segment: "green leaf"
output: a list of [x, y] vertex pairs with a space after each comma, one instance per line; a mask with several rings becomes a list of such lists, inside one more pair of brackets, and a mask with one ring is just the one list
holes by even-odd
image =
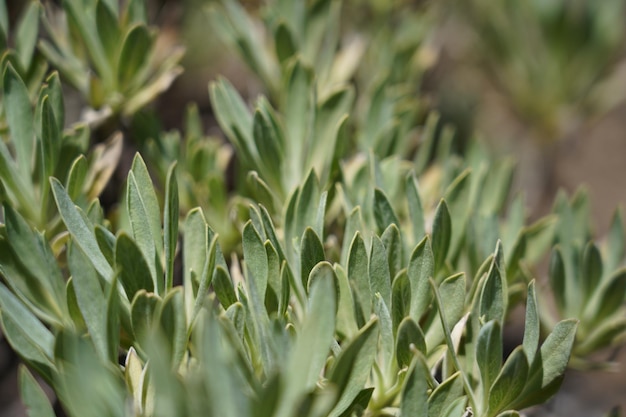
[[149, 292], [154, 292], [154, 283], [150, 274], [150, 269], [145, 258], [137, 244], [126, 233], [122, 232], [117, 239], [115, 247], [115, 264], [119, 274], [119, 278], [129, 300], [132, 300], [137, 292], [143, 289]]
[[429, 279], [434, 277], [434, 266], [435, 264], [433, 252], [431, 248], [429, 236], [425, 236], [415, 248], [411, 255], [407, 272], [411, 287], [411, 306], [410, 315], [413, 320], [418, 323], [433, 298], [430, 289]]
[[114, 10], [111, 9], [105, 0], [98, 0], [96, 4], [96, 26], [98, 34], [98, 37], [107, 56], [109, 62], [114, 68], [116, 64], [117, 66], [118, 52], [120, 45], [121, 32], [117, 18]]
[[386, 306], [391, 306], [391, 277], [387, 260], [387, 256], [385, 248], [380, 238], [374, 235], [372, 238], [368, 269], [369, 273], [369, 282], [372, 294], [376, 294], [379, 293]]
[[578, 321], [573, 319], [568, 319], [557, 323], [553, 330], [543, 343], [530, 368], [524, 392], [520, 396], [521, 401], [515, 404], [514, 408], [524, 408], [528, 406], [536, 404], [538, 399], [541, 403], [546, 400], [540, 396], [544, 391], [551, 395], [558, 389], [568, 362], [572, 349], [575, 338]]
[[213, 287], [217, 297], [220, 302], [225, 309], [229, 308], [233, 304], [237, 302], [237, 298], [235, 292], [232, 282], [228, 273], [223, 267], [217, 266], [213, 279]]
[[102, 253], [106, 259], [109, 264], [115, 264], [115, 249], [116, 237], [107, 229], [100, 225], [96, 225], [94, 230], [96, 239], [99, 247]]
[[126, 35], [123, 41], [118, 61], [117, 79], [119, 87], [122, 91], [127, 88], [142, 75], [143, 69], [149, 62], [148, 58], [152, 50], [153, 44], [153, 39], [147, 27], [141, 23], [132, 27]]
[[392, 369], [392, 365], [394, 354], [394, 341], [393, 324], [389, 310], [379, 293], [375, 293], [374, 306], [373, 313], [378, 317], [380, 328], [379, 358], [378, 362], [380, 365], [381, 369]]
[[279, 22], [274, 35], [275, 46], [276, 50], [276, 54], [280, 63], [283, 64], [292, 56], [296, 53], [298, 49], [296, 43], [296, 41], [292, 35], [291, 32], [285, 22]]
[[502, 333], [500, 325], [496, 320], [491, 320], [481, 327], [476, 344], [475, 353], [482, 384], [483, 394], [484, 394], [483, 403], [487, 404], [488, 397], [490, 389], [499, 374], [502, 363], [502, 356], [503, 352], [502, 341]]
[[427, 349], [424, 334], [418, 324], [410, 317], [405, 317], [399, 325], [396, 338], [396, 359], [400, 369], [410, 365], [412, 363], [414, 356], [414, 348], [426, 356]]
[[522, 392], [526, 383], [526, 379], [529, 369], [528, 361], [525, 354], [522, 346], [518, 346], [509, 356], [489, 391], [489, 415], [494, 416], [510, 407]]
[[535, 282], [533, 279], [528, 286], [528, 290], [526, 304], [525, 323], [523, 341], [524, 352], [527, 358], [529, 363], [533, 363], [539, 345], [540, 331], [540, 320], [537, 302], [537, 298], [535, 288]]
[[601, 255], [599, 250], [593, 242], [589, 242], [586, 246], [583, 254], [582, 267], [582, 272], [581, 288], [580, 290], [584, 298], [585, 304], [590, 298], [599, 285], [603, 274], [603, 265]]
[[198, 287], [191, 317], [187, 317], [190, 323], [194, 321], [200, 309], [204, 303], [208, 294], [214, 273], [217, 257], [218, 235], [214, 235], [208, 247], [201, 273]]
[[171, 361], [172, 369], [177, 369], [187, 348], [187, 326], [184, 308], [183, 291], [181, 287], [177, 287], [169, 292], [165, 297], [161, 306], [159, 314], [159, 321], [165, 337], [168, 342], [171, 353]]
[[131, 319], [132, 329], [136, 339], [142, 342], [152, 328], [155, 318], [156, 311], [160, 308], [162, 301], [156, 294], [146, 292], [144, 289], [136, 293], [131, 305]]
[[127, 181], [126, 201], [133, 237], [144, 255], [148, 265], [156, 290], [159, 294], [163, 292], [164, 283], [160, 276], [162, 271], [161, 258], [163, 253], [161, 219], [161, 213], [157, 197], [147, 168], [140, 155], [136, 153]]
[[590, 354], [598, 349], [605, 348], [619, 342], [626, 333], [626, 317], [619, 315], [617, 315], [610, 318], [602, 320], [599, 325], [595, 326], [583, 340], [577, 341], [576, 348], [576, 355], [578, 356]]
[[356, 289], [352, 296], [357, 298], [358, 302], [362, 309], [362, 313], [364, 317], [369, 317], [372, 309], [372, 292], [370, 287], [368, 269], [368, 261], [367, 250], [364, 242], [359, 232], [357, 232], [352, 240], [348, 260], [348, 267], [347, 271], [349, 281], [352, 287]]
[[36, 219], [39, 215], [36, 209], [35, 198], [33, 194], [34, 191], [29, 183], [30, 177], [26, 177], [22, 176], [14, 162], [10, 153], [3, 141], [0, 141], [0, 175], [3, 185], [3, 192], [2, 199], [4, 200], [7, 196], [13, 196], [19, 204], [19, 209], [30, 218]]
[[245, 103], [232, 85], [225, 79], [219, 78], [217, 82], [214, 82], [209, 85], [209, 91], [212, 105], [215, 116], [220, 126], [224, 133], [237, 150], [237, 155], [241, 158], [244, 165], [253, 166], [253, 162], [257, 160], [258, 155], [253, 142], [252, 133], [252, 116]]
[[450, 402], [461, 396], [463, 393], [463, 383], [460, 372], [457, 372], [443, 382], [433, 391], [428, 400], [428, 417], [437, 417], [442, 416], [445, 409]]
[[309, 301], [307, 313], [298, 331], [298, 335], [287, 362], [287, 380], [279, 408], [275, 414], [276, 417], [286, 417], [295, 415], [297, 405], [305, 394], [314, 388], [318, 379], [320, 371], [324, 366], [330, 349], [335, 327], [336, 291], [332, 276], [324, 275], [313, 282], [309, 293]]
[[381, 239], [386, 249], [390, 273], [391, 277], [395, 277], [404, 266], [404, 260], [403, 251], [404, 251], [402, 239], [399, 228], [394, 224], [390, 224], [382, 235]]
[[109, 86], [113, 86], [113, 72], [105, 52], [98, 38], [95, 16], [88, 13], [82, 0], [65, 0], [63, 4], [69, 23], [76, 28], [80, 34], [80, 38], [85, 45], [88, 52], [100, 77], [103, 79], [105, 85]]
[[[354, 236], [356, 232], [363, 229], [362, 219], [361, 212], [361, 208], [362, 207], [358, 206], [353, 209], [350, 212], [347, 216], [346, 222], [344, 230], [344, 236]], [[340, 264], [343, 265], [347, 265], [347, 260], [351, 243], [351, 240], [347, 239], [343, 239], [341, 251]]]
[[597, 311], [596, 317], [599, 319], [605, 319], [616, 313], [623, 304], [626, 294], [626, 269], [621, 269], [608, 278], [606, 285], [601, 294], [601, 301]]
[[32, 417], [55, 417], [55, 414], [48, 398], [42, 388], [29, 371], [25, 365], [19, 365], [19, 382], [21, 399], [25, 406], [29, 416]]
[[[375, 388], [373, 387], [363, 389], [359, 392], [350, 405], [339, 417], [348, 417], [352, 416], [356, 414], [357, 415], [367, 409], [367, 407], [371, 399], [373, 392]], [[331, 395], [333, 393], [328, 393]]]
[[78, 200], [84, 195], [83, 190], [88, 171], [88, 163], [86, 157], [83, 155], [79, 155], [72, 163], [69, 172], [67, 176], [66, 185], [67, 192], [72, 200]]
[[108, 353], [106, 323], [106, 317], [102, 313], [106, 308], [106, 299], [101, 287], [97, 273], [89, 261], [79, 247], [75, 245], [71, 245], [68, 250], [68, 259], [74, 290], [76, 294], [77, 302], [96, 351], [102, 360], [108, 360]]
[[434, 267], [435, 273], [443, 267], [450, 244], [452, 229], [450, 214], [446, 202], [442, 199], [437, 207], [433, 223], [432, 240], [432, 250], [434, 257]]
[[3, 333], [15, 351], [20, 354], [23, 358], [37, 366], [38, 370], [47, 369], [53, 369], [53, 353], [54, 337], [50, 331], [30, 312], [24, 304], [20, 301], [0, 282], [0, 317], [2, 321]]
[[166, 267], [165, 288], [166, 293], [172, 288], [174, 276], [174, 265], [176, 254], [176, 249], [178, 238], [179, 207], [178, 184], [176, 176], [176, 164], [172, 164], [168, 171], [166, 181], [166, 190], [164, 208], [164, 234], [163, 238], [164, 242], [165, 262]]
[[193, 302], [196, 298], [196, 290], [206, 261], [208, 250], [208, 226], [202, 211], [200, 208], [193, 208], [187, 215], [184, 225], [183, 254], [183, 285], [185, 290], [186, 313], [188, 318], [192, 318], [193, 308]]
[[391, 314], [393, 323], [394, 333], [395, 333], [403, 319], [409, 315], [411, 303], [411, 284], [405, 270], [396, 276], [392, 285], [392, 293]]
[[558, 311], [563, 312], [567, 304], [565, 288], [566, 284], [565, 266], [563, 260], [563, 254], [558, 246], [553, 249], [549, 266], [549, 281]]
[[397, 217], [392, 208], [391, 204], [383, 191], [379, 188], [375, 188], [374, 193], [374, 217], [378, 228], [380, 232], [384, 231], [390, 224], [401, 225]]
[[[9, 29], [9, 18], [6, 3], [6, 1], [0, 1], [0, 30], [4, 39], [4, 43], [8, 37]], [[7, 47], [3, 44], [3, 48]]]
[[404, 385], [402, 390], [400, 406], [400, 417], [428, 416], [428, 409], [429, 371], [422, 356], [418, 354], [413, 362], [413, 366], [410, 368]]
[[115, 363], [118, 359], [120, 336], [120, 311], [121, 307], [120, 302], [120, 296], [118, 289], [117, 275], [114, 275], [112, 282], [108, 289], [106, 311], [105, 315], [106, 319], [106, 338], [108, 350], [108, 357], [109, 361]]
[[258, 294], [259, 300], [264, 300], [267, 288], [268, 272], [268, 263], [267, 254], [262, 240], [251, 221], [248, 221], [244, 226], [242, 240], [244, 258], [248, 271], [255, 283], [256, 290]]
[[621, 209], [617, 209], [613, 216], [607, 238], [607, 253], [604, 272], [606, 273], [615, 270], [623, 260], [626, 246], [624, 231], [623, 217]]
[[325, 260], [325, 257], [323, 245], [320, 239], [313, 229], [309, 227], [307, 227], [303, 234], [300, 252], [300, 265], [301, 281], [304, 289], [308, 288], [308, 281], [309, 275], [314, 266]]
[[337, 333], [347, 339], [357, 332], [358, 326], [356, 317], [355, 304], [352, 291], [348, 277], [346, 272], [340, 264], [335, 264], [334, 269], [337, 277], [339, 289], [337, 320]]
[[269, 118], [261, 109], [256, 109], [253, 119], [252, 135], [259, 157], [259, 170], [262, 174], [263, 178], [270, 184], [272, 189], [278, 190], [280, 196], [283, 185], [282, 179], [282, 166], [284, 158], [282, 131], [279, 131], [279, 125]]
[[24, 69], [30, 69], [34, 54], [37, 40], [41, 5], [37, 2], [33, 0], [27, 7], [21, 18], [16, 31], [15, 38], [15, 47], [19, 56], [20, 62]]
[[303, 173], [310, 168], [302, 165], [302, 157], [304, 150], [304, 146], [307, 142], [311, 133], [311, 123], [314, 118], [315, 108], [313, 100], [313, 83], [314, 75], [313, 71], [299, 60], [295, 60], [286, 73], [286, 86], [281, 108], [284, 112], [285, 131], [288, 147], [286, 154], [288, 166], [287, 173], [291, 183], [287, 189], [302, 178]]
[[315, 232], [320, 239], [323, 237], [323, 230], [319, 229], [317, 220], [319, 216], [318, 204], [320, 201], [320, 187], [318, 177], [312, 169], [304, 183], [298, 196], [297, 204], [295, 208], [295, 215], [296, 225], [295, 232], [297, 236], [304, 232], [307, 227], [313, 227]]
[[59, 154], [61, 147], [61, 128], [57, 126], [54, 112], [48, 96], [45, 96], [42, 102], [41, 127], [41, 143], [42, 147], [41, 151], [43, 166], [42, 172], [43, 178], [41, 184], [47, 189], [49, 185], [48, 178], [54, 174], [59, 158]]
[[[445, 317], [446, 323], [444, 328], [442, 322], [429, 327], [426, 333], [426, 341], [427, 347], [431, 350], [439, 344], [441, 340], [449, 336], [445, 333], [452, 330], [457, 323], [462, 317], [465, 309], [466, 281], [464, 273], [460, 272], [445, 279], [439, 286], [438, 291], [442, 300], [446, 302], [439, 305], [442, 310], [439, 315], [442, 319]], [[448, 346], [451, 351], [456, 350], [455, 346]]]
[[54, 313], [58, 319], [62, 320], [67, 311], [62, 306], [66, 305], [65, 296], [65, 285], [63, 277], [47, 243], [43, 237], [36, 232], [32, 231], [22, 216], [6, 203], [3, 205], [8, 241], [12, 248], [12, 252], [19, 262], [35, 279], [43, 291], [47, 292], [51, 300], [51, 306], [55, 309]]
[[3, 99], [6, 119], [15, 149], [18, 169], [22, 177], [26, 178], [30, 178], [34, 154], [34, 142], [35, 138], [33, 114], [28, 93], [26, 86], [11, 64], [8, 64], [4, 72], [3, 79], [3, 90], [4, 94]]
[[406, 189], [409, 213], [412, 225], [413, 236], [414, 242], [419, 242], [425, 237], [424, 214], [419, 193], [419, 188], [417, 178], [414, 172], [411, 172], [406, 179]]
[[501, 242], [498, 241], [495, 254], [481, 293], [479, 315], [486, 322], [492, 320], [496, 320], [500, 323], [504, 323], [505, 316], [507, 309], [507, 296], [506, 277], [503, 277], [503, 260]]
[[94, 234], [92, 225], [86, 223], [85, 217], [81, 215], [80, 209], [76, 207], [59, 181], [54, 178], [50, 178], [52, 189], [59, 211], [68, 230], [82, 250], [101, 276], [110, 282], [113, 274], [113, 270], [100, 250]]
[[328, 379], [335, 384], [338, 388], [340, 396], [333, 410], [329, 415], [335, 417], [340, 415], [346, 410], [361, 391], [369, 378], [377, 350], [377, 345], [379, 333], [378, 319], [373, 319], [357, 333], [348, 346], [344, 348], [334, 363], [329, 372]]

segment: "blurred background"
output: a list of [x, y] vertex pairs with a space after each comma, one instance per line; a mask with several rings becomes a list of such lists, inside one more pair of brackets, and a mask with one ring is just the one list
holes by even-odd
[[[573, 193], [580, 187], [586, 187], [591, 197], [594, 229], [599, 240], [605, 234], [615, 208], [626, 201], [626, 8], [624, 0], [528, 0], [524, 1], [454, 0], [345, 0], [342, 5], [342, 29], [347, 37], [387, 30], [404, 13], [417, 16], [405, 37], [419, 36], [419, 45], [412, 58], [420, 66], [419, 77], [412, 81], [424, 111], [437, 110], [445, 121], [457, 127], [456, 146], [461, 153], [465, 142], [476, 136], [488, 142], [496, 155], [513, 156], [517, 164], [517, 175], [514, 186], [525, 192], [527, 204], [534, 218], [549, 212], [558, 189]], [[160, 45], [185, 45], [186, 53], [181, 64], [185, 71], [148, 111], [156, 116], [165, 130], [182, 127], [186, 104], [196, 102], [207, 133], [220, 136], [211, 109], [206, 85], [220, 74], [228, 78], [243, 95], [251, 99], [262, 93], [269, 94], [262, 80], [255, 77], [237, 54], [225, 44], [208, 17], [207, 6], [218, 0], [150, 0], [150, 21], [160, 29]], [[619, 404], [626, 410], [626, 369], [618, 372], [570, 372], [559, 395], [545, 406], [527, 413], [534, 416], [602, 416]], [[0, 416], [25, 416], [16, 389], [16, 358], [0, 334]], [[66, 101], [67, 123], [78, 120], [85, 104], [79, 94], [68, 88]], [[7, 1], [10, 21], [18, 21], [27, 1]], [[258, 0], [241, 0], [251, 14], [262, 14], [265, 2]], [[380, 47], [375, 41], [363, 36], [365, 48]], [[122, 159], [130, 161], [135, 149], [125, 149]], [[119, 179], [125, 178], [128, 165], [121, 163]], [[626, 365], [626, 354], [617, 352], [615, 359]]]

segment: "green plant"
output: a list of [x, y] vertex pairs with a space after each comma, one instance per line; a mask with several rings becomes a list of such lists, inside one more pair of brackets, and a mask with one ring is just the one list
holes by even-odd
[[[463, 273], [441, 278], [441, 254], [451, 235], [443, 217], [437, 216], [432, 239], [427, 235], [413, 250], [410, 258], [392, 277], [390, 256], [402, 250], [402, 241], [388, 242], [385, 235], [374, 234], [368, 247], [358, 231], [342, 244], [350, 246], [347, 263], [333, 265], [326, 260], [319, 217], [324, 211], [324, 198], [318, 209], [295, 213], [294, 219], [286, 218], [285, 229], [293, 231], [281, 239], [263, 207], [251, 206], [251, 219], [243, 228], [243, 258], [228, 268], [214, 236], [199, 210], [191, 210], [184, 223], [183, 287], [172, 287], [178, 221], [176, 180], [172, 168], [168, 177], [163, 230], [160, 226], [161, 214], [143, 161], [137, 157], [129, 174], [126, 201], [132, 232], [113, 235], [104, 227], [96, 209], [85, 217], [56, 179], [50, 180], [58, 208], [71, 236], [67, 255], [70, 277], [66, 284], [60, 269], [46, 276], [19, 256], [37, 241], [37, 232], [30, 231], [18, 213], [5, 206], [6, 227], [2, 239], [17, 255], [17, 262], [30, 268], [25, 276], [12, 275], [5, 264], [2, 271], [13, 287], [0, 286], [3, 329], [11, 345], [53, 386], [70, 415], [91, 415], [80, 401], [72, 400], [77, 390], [95, 402], [114, 415], [121, 415], [125, 396], [132, 397], [136, 412], [151, 415], [184, 415], [199, 413], [245, 415], [258, 406], [268, 415], [339, 415], [359, 409], [386, 416], [395, 408], [404, 413], [416, 406], [432, 415], [461, 415], [467, 405], [476, 415], [495, 416], [501, 412], [542, 402], [558, 387], [569, 351], [573, 344], [576, 321], [559, 322], [538, 351], [539, 325], [534, 285], [530, 283], [524, 343], [501, 365], [498, 358], [502, 353], [501, 327], [508, 305], [502, 249], [499, 243], [485, 274], [471, 290]], [[314, 189], [304, 183], [296, 204], [318, 201]], [[92, 376], [108, 389], [94, 390], [81, 386], [80, 380]], [[47, 265], [56, 264], [45, 242], [39, 259]], [[120, 348], [126, 354], [125, 368], [116, 367]], [[38, 279], [26, 288], [38, 293], [28, 293], [19, 286], [30, 278]], [[42, 293], [47, 295], [49, 305], [45, 312], [40, 310]], [[198, 401], [198, 389], [213, 401]], [[444, 401], [450, 396], [456, 399], [449, 408]], [[428, 375], [439, 368], [440, 380]], [[392, 222], [386, 230], [398, 230]], [[522, 371], [529, 378], [517, 378]], [[57, 290], [44, 292], [51, 285]]]
[[114, 135], [108, 142], [93, 149], [88, 159], [82, 154], [88, 150], [90, 137], [89, 128], [83, 124], [77, 124], [72, 129], [64, 130], [65, 122], [64, 102], [58, 73], [52, 73], [40, 87], [36, 105], [32, 106], [28, 88], [11, 64], [7, 63], [3, 73], [2, 104], [4, 108], [7, 126], [0, 144], [0, 175], [1, 201], [11, 202], [12, 208], [21, 212], [30, 223], [46, 233], [50, 239], [59, 231], [59, 218], [51, 201], [48, 177], [54, 175], [65, 182], [72, 196], [85, 208], [100, 194], [114, 170], [121, 151], [121, 135]]
[[[58, 74], [50, 75], [35, 100], [9, 61], [3, 74], [3, 102], [8, 127], [0, 145], [0, 179], [3, 185], [0, 231], [0, 323], [4, 337], [27, 366], [20, 369], [20, 396], [35, 416], [54, 416], [53, 408], [32, 373], [39, 375], [51, 388], [69, 416], [352, 416], [507, 417], [546, 401], [558, 391], [568, 366], [589, 367], [600, 365], [589, 354], [622, 344], [624, 332], [624, 231], [619, 211], [605, 245], [592, 240], [586, 195], [558, 196], [553, 213], [529, 224], [522, 194], [510, 194], [515, 167], [511, 159], [495, 159], [480, 141], [468, 142], [463, 154], [455, 152], [455, 131], [434, 113], [424, 117], [412, 92], [423, 68], [413, 67], [422, 37], [405, 44], [401, 39], [416, 36], [409, 24], [421, 20], [423, 10], [399, 18], [402, 30], [370, 33], [367, 40], [395, 45], [377, 66], [395, 66], [378, 80], [373, 72], [355, 68], [336, 85], [327, 74], [340, 60], [337, 47], [341, 2], [319, 0], [297, 10], [290, 2], [271, 2], [263, 12], [277, 51], [263, 49], [242, 24], [256, 18], [233, 0], [212, 11], [224, 21], [224, 34], [233, 38], [268, 91], [251, 105], [223, 78], [209, 84], [213, 113], [228, 142], [204, 134], [197, 108], [189, 106], [183, 131], [163, 132], [159, 123], [119, 102], [108, 62], [93, 59], [110, 111], [130, 112], [145, 152], [134, 157], [116, 207], [103, 208], [97, 197], [110, 174], [121, 146], [120, 135], [107, 147], [89, 148], [89, 130], [81, 124], [64, 132], [63, 97]], [[85, 10], [68, 0], [69, 30], [82, 34], [78, 44], [105, 40], [84, 24], [91, 21], [99, 29], [147, 30], [144, 23], [130, 25], [144, 3], [131, 0], [114, 20], [115, 2], [85, 2]], [[525, 306], [524, 334], [511, 352], [504, 352], [504, 328], [518, 305]], [[540, 263], [552, 249], [547, 287], [542, 284]], [[133, 78], [142, 79], [147, 64], [141, 61]], [[315, 33], [329, 31], [329, 44], [321, 42]], [[386, 17], [392, 11], [372, 6]]]
[[79, 91], [93, 111], [84, 115], [85, 122], [99, 124], [116, 115], [127, 117], [131, 116], [166, 90], [182, 70], [178, 65], [183, 53], [181, 48], [171, 48], [158, 42], [157, 33], [148, 27], [145, 1], [135, 0], [127, 1], [122, 9], [117, 1], [105, 0], [64, 0], [60, 11], [50, 7], [41, 19], [50, 39], [39, 41], [39, 49], [52, 65], [59, 71], [66, 81]]

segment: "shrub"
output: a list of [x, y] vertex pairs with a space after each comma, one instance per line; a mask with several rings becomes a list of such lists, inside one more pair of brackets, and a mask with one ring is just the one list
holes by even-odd
[[[479, 141], [472, 141], [462, 154], [454, 151], [455, 130], [421, 105], [416, 86], [424, 70], [418, 57], [431, 16], [421, 7], [400, 13], [397, 27], [378, 33], [354, 23], [353, 33], [342, 32], [340, 2], [321, 0], [309, 3], [269, 2], [262, 21], [234, 1], [226, 0], [210, 9], [211, 20], [241, 55], [268, 91], [250, 105], [224, 77], [208, 85], [213, 111], [228, 143], [204, 135], [196, 106], [189, 106], [184, 133], [158, 131], [133, 159], [114, 215], [97, 198], [112, 173], [123, 143], [119, 133], [108, 144], [91, 147], [85, 123], [65, 129], [63, 96], [58, 73], [52, 73], [33, 95], [24, 72], [4, 60], [3, 115], [7, 128], [0, 146], [0, 176], [3, 222], [0, 226], [0, 320], [4, 336], [26, 365], [20, 368], [20, 392], [32, 416], [53, 416], [54, 410], [32, 373], [52, 387], [64, 411], [71, 416], [131, 415], [302, 416], [515, 416], [525, 408], [546, 402], [559, 388], [568, 365], [584, 368], [607, 365], [589, 355], [620, 343], [626, 331], [623, 223], [618, 211], [605, 245], [591, 239], [587, 197], [558, 195], [552, 214], [528, 224], [522, 195], [509, 195], [515, 166], [510, 159], [495, 159]], [[121, 13], [115, 1], [64, 1], [68, 33], [80, 33], [73, 48], [53, 37], [57, 50], [43, 41], [38, 49], [95, 107], [108, 106], [112, 114], [132, 119], [177, 73], [178, 56], [150, 68], [145, 54], [135, 56], [126, 50], [150, 38], [142, 2], [130, 1]], [[525, 327], [518, 345], [510, 353], [504, 349], [503, 332], [513, 308], [525, 304]], [[550, 250], [549, 278], [544, 286], [533, 279]], [[94, 65], [96, 75], [87, 86], [81, 69]], [[53, 58], [60, 50], [71, 69]], [[358, 66], [360, 60], [377, 63], [375, 69]], [[111, 36], [127, 39], [116, 50]], [[367, 41], [390, 49], [363, 48]], [[226, 168], [236, 157], [234, 174]]]

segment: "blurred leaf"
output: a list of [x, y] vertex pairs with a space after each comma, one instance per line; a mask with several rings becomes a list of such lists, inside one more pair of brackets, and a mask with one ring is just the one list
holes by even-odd
[[110, 63], [117, 66], [118, 51], [120, 47], [120, 42], [122, 34], [119, 25], [118, 20], [115, 14], [115, 10], [110, 7], [110, 4], [117, 4], [114, 2], [103, 0], [98, 0], [96, 4], [96, 25], [99, 39]]
[[422, 356], [418, 354], [413, 362], [413, 366], [409, 369], [406, 381], [402, 390], [400, 406], [400, 417], [425, 416], [429, 415], [428, 391], [429, 387], [428, 383], [429, 377], [429, 371]]
[[161, 308], [162, 300], [158, 296], [153, 293], [149, 293], [144, 290], [140, 290], [135, 295], [131, 304], [131, 319], [132, 329], [136, 339], [143, 341], [151, 329], [156, 318], [155, 317], [156, 311]]
[[451, 227], [452, 229], [450, 214], [446, 202], [442, 199], [436, 209], [433, 223], [432, 242], [432, 250], [434, 257], [434, 269], [435, 273], [443, 267], [449, 247], [451, 238]]
[[165, 262], [166, 267], [165, 288], [166, 292], [172, 289], [174, 277], [174, 267], [178, 237], [179, 209], [178, 183], [176, 175], [176, 165], [172, 164], [168, 170], [166, 181], [166, 188], [164, 208], [164, 234], [163, 238], [164, 242]]
[[37, 41], [39, 17], [41, 9], [41, 5], [37, 2], [33, 2], [28, 5], [21, 18], [15, 34], [15, 47], [18, 53], [23, 68], [28, 69], [30, 68], [35, 50], [35, 46]]
[[558, 246], [553, 249], [549, 266], [549, 280], [552, 292], [554, 296], [557, 308], [561, 311], [565, 310], [567, 303], [565, 288], [566, 283], [565, 269], [562, 252]]
[[45, 376], [50, 376], [50, 370], [55, 368], [52, 361], [53, 355], [54, 336], [1, 282], [0, 284], [0, 318], [2, 322], [3, 333], [15, 351], [32, 364]]
[[323, 275], [313, 282], [309, 294], [309, 301], [307, 314], [298, 332], [298, 337], [287, 361], [287, 379], [279, 407], [275, 415], [279, 417], [286, 417], [294, 415], [296, 405], [301, 400], [303, 395], [315, 387], [319, 374], [325, 363], [333, 336], [335, 327], [336, 291], [332, 276]]
[[26, 407], [29, 417], [54, 417], [55, 414], [48, 398], [38, 383], [29, 371], [24, 365], [20, 365], [19, 370], [19, 378], [20, 394], [22, 401]]
[[168, 293], [163, 300], [159, 314], [159, 321], [165, 337], [168, 342], [171, 353], [171, 363], [172, 369], [177, 369], [187, 349], [187, 325], [184, 310], [183, 292], [181, 287], [177, 287]]
[[344, 348], [332, 367], [329, 372], [328, 379], [338, 387], [339, 391], [339, 398], [336, 405], [329, 416], [340, 416], [345, 409], [349, 406], [361, 391], [369, 378], [376, 353], [379, 333], [378, 319], [372, 319], [365, 327], [361, 328], [352, 340], [349, 345]]
[[275, 42], [276, 54], [280, 63], [283, 64], [292, 56], [296, 53], [298, 49], [296, 43], [296, 41], [292, 35], [291, 32], [285, 22], [280, 22], [277, 27], [274, 36]]
[[412, 224], [413, 236], [414, 242], [420, 242], [423, 238], [425, 234], [424, 219], [424, 214], [422, 206], [417, 178], [413, 171], [406, 179], [407, 198], [409, 210], [409, 214]]
[[396, 333], [399, 326], [405, 317], [409, 316], [412, 295], [411, 294], [411, 284], [407, 275], [404, 271], [397, 275], [392, 284], [392, 303], [391, 314], [393, 323], [394, 333]]
[[34, 144], [35, 136], [34, 131], [33, 114], [27, 89], [24, 83], [11, 64], [8, 64], [3, 75], [4, 108], [9, 129], [15, 149], [18, 168], [21, 176], [27, 179], [31, 177], [31, 170], [33, 162], [34, 153]]
[[137, 292], [143, 289], [149, 292], [155, 291], [154, 283], [150, 274], [150, 269], [139, 247], [126, 233], [122, 232], [117, 238], [115, 248], [115, 264], [119, 274], [119, 279], [125, 290], [128, 299], [132, 300]]

